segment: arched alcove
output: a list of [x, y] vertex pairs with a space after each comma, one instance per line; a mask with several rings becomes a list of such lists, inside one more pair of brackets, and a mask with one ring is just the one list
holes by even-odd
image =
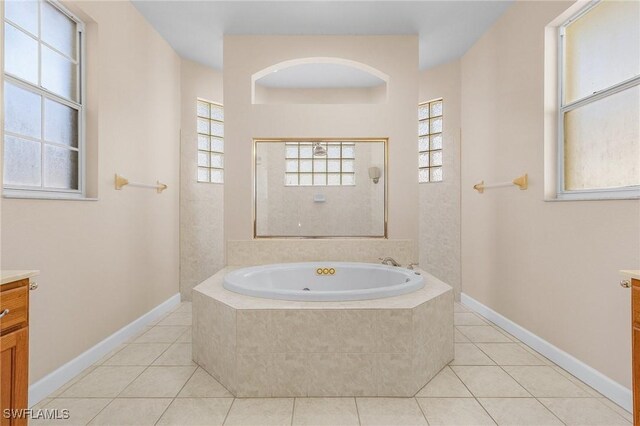
[[388, 75], [366, 64], [347, 59], [331, 57], [312, 57], [284, 61], [265, 68], [252, 75], [252, 104], [366, 104], [385, 103], [387, 99], [387, 87], [389, 80]]

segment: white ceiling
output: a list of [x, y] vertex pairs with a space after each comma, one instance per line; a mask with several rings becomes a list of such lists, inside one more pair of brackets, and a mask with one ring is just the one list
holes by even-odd
[[304, 1], [246, 1], [132, 0], [133, 4], [181, 56], [218, 69], [222, 69], [223, 35], [373, 35], [418, 34], [420, 43], [420, 68], [424, 69], [453, 60], [464, 54], [510, 5], [513, 0], [453, 1]]

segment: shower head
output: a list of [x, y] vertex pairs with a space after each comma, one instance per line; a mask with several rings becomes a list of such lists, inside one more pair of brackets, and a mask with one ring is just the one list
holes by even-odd
[[320, 142], [315, 142], [313, 145], [313, 155], [316, 156], [326, 156], [327, 154], [327, 150], [322, 146], [321, 146]]

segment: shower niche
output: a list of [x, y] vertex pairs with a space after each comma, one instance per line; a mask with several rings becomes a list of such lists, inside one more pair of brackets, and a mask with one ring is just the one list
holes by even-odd
[[254, 238], [387, 238], [387, 139], [255, 139], [254, 144]]

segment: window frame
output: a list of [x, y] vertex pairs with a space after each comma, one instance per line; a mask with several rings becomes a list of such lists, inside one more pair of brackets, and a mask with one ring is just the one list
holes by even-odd
[[612, 188], [599, 188], [575, 190], [565, 190], [565, 158], [564, 153], [565, 149], [564, 120], [566, 114], [571, 111], [633, 87], [640, 85], [640, 75], [631, 78], [565, 104], [565, 68], [566, 28], [589, 12], [600, 3], [600, 0], [593, 0], [558, 26], [557, 39], [557, 100], [556, 104], [557, 114], [557, 142], [556, 153], [557, 157], [556, 200], [596, 200], [619, 199], [635, 199], [640, 198], [640, 185]]
[[[284, 187], [348, 187], [356, 185], [355, 178], [356, 172], [355, 167], [356, 157], [355, 153], [356, 147], [355, 142], [351, 141], [315, 140], [302, 140], [298, 141], [285, 141], [285, 154]], [[329, 158], [328, 154], [318, 158], [312, 152], [312, 156], [308, 158], [300, 156], [300, 149], [302, 145], [311, 145], [312, 150], [315, 143], [325, 144], [328, 151], [329, 145], [340, 145], [340, 156], [336, 158]], [[300, 160], [310, 160], [312, 168], [310, 172], [300, 172]], [[340, 167], [339, 172], [329, 172], [328, 167], [329, 160], [339, 161]], [[288, 172], [286, 166], [288, 160], [297, 160], [297, 172]], [[293, 145], [297, 146], [297, 153], [296, 157], [287, 157], [286, 150], [287, 146]], [[345, 157], [343, 154], [343, 149], [345, 145], [353, 146], [353, 157]], [[354, 168], [352, 172], [344, 171], [343, 166], [345, 160], [351, 160]], [[315, 165], [316, 161], [320, 161], [325, 160], [325, 171], [315, 171]], [[311, 175], [311, 184], [307, 185], [300, 183], [301, 175]], [[329, 184], [329, 175], [339, 175], [339, 184]], [[297, 179], [297, 184], [287, 184], [287, 175], [296, 175]], [[315, 179], [316, 175], [325, 175], [325, 184], [315, 184]], [[353, 183], [343, 183], [344, 175], [351, 175], [353, 179]]]
[[[221, 123], [224, 129], [224, 120], [219, 120], [211, 118], [211, 113], [209, 113], [209, 117], [203, 117], [198, 114], [198, 103], [202, 102], [208, 104], [209, 111], [211, 111], [211, 106], [213, 105], [221, 108], [224, 115], [224, 106], [222, 103], [211, 101], [205, 98], [197, 97], [196, 100], [196, 118], [195, 116], [196, 126], [196, 183], [212, 184], [223, 185], [225, 178], [225, 151], [224, 153], [226, 142], [225, 144], [224, 130], [222, 136], [215, 135], [211, 134], [211, 121]], [[205, 119], [209, 120], [209, 133], [206, 135], [198, 131], [198, 119]], [[222, 152], [211, 150], [211, 138], [215, 138], [214, 137], [222, 140], [223, 146]], [[207, 152], [209, 155], [209, 166], [200, 166], [198, 162], [198, 154], [201, 152]], [[222, 155], [222, 167], [211, 167], [211, 154], [213, 153]], [[209, 150], [200, 150], [198, 138], [201, 135], [209, 137]], [[222, 180], [219, 182], [215, 182], [211, 180], [211, 170], [220, 170], [222, 173]], [[208, 180], [199, 180], [198, 175], [198, 169], [203, 168], [208, 169]]]
[[[45, 99], [49, 99], [78, 111], [78, 189], [60, 189], [44, 187], [44, 180], [40, 189], [28, 186], [12, 185], [2, 184], [2, 197], [7, 198], [52, 199], [67, 199], [76, 200], [87, 199], [86, 174], [86, 58], [85, 23], [56, 0], [37, 0], [38, 6], [38, 25], [39, 33], [37, 37], [27, 32], [22, 31], [21, 27], [6, 17], [2, 6], [2, 31], [8, 23], [37, 41], [39, 45], [43, 44], [56, 52], [64, 54], [43, 40], [40, 33], [41, 27], [42, 8], [41, 3], [48, 3], [74, 22], [76, 26], [77, 76], [76, 89], [78, 94], [76, 102], [41, 87], [41, 69], [39, 69], [37, 85], [25, 80], [6, 71], [3, 66], [2, 80], [3, 88], [6, 82], [40, 96], [44, 105]], [[9, 133], [9, 135], [29, 140], [35, 140], [24, 135]], [[6, 133], [4, 126], [0, 129], [3, 147]], [[38, 49], [39, 67], [41, 67], [42, 56], [40, 46]], [[41, 111], [42, 124], [44, 125], [44, 107]], [[41, 153], [42, 166], [44, 166], [44, 149]], [[45, 143], [44, 139], [38, 140], [43, 149]], [[4, 104], [4, 95], [2, 100]]]
[[[418, 163], [418, 184], [442, 183], [444, 179], [444, 98], [440, 97], [418, 103], [418, 129], [419, 129], [421, 122], [428, 122], [428, 133], [421, 135], [418, 130], [418, 162], [421, 154], [427, 153], [428, 158], [428, 166], [422, 166]], [[434, 118], [440, 118], [442, 122], [442, 127], [440, 132], [431, 133], [431, 120]], [[431, 137], [439, 134], [442, 141], [442, 146], [438, 149], [431, 149]], [[442, 158], [442, 163], [439, 165], [431, 165], [431, 153], [440, 151]], [[440, 115], [436, 116], [431, 116], [431, 105], [438, 102], [440, 102], [442, 106], [442, 111]], [[426, 105], [429, 112], [428, 118], [423, 119], [419, 119], [419, 112], [421, 107], [425, 106]], [[438, 167], [441, 171], [442, 175], [440, 180], [432, 180], [431, 175], [432, 169], [437, 169]], [[426, 151], [421, 151], [419, 145], [420, 139], [425, 137], [428, 139]], [[428, 175], [428, 181], [420, 181], [420, 170], [426, 170]]]

